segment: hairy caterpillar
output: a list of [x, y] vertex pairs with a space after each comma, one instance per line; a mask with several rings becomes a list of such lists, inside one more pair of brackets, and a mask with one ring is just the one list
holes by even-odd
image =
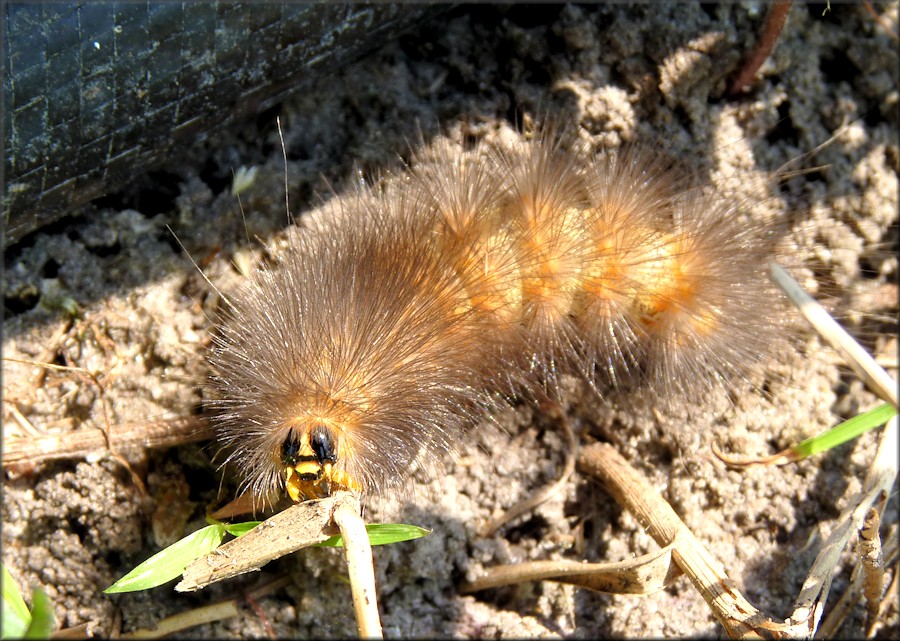
[[295, 501], [328, 495], [335, 488], [377, 492], [400, 485], [413, 460], [452, 448], [464, 429], [498, 401], [515, 394], [557, 396], [559, 376], [570, 373], [584, 378], [601, 398], [639, 390], [663, 403], [677, 394], [694, 403], [710, 384], [742, 375], [778, 344], [779, 322], [760, 313], [776, 299], [766, 277], [767, 261], [773, 256], [779, 234], [742, 216], [739, 206], [717, 194], [694, 188], [654, 154], [634, 149], [596, 156], [546, 131], [509, 150], [456, 150], [445, 144], [419, 153], [408, 172], [392, 176], [383, 189], [363, 188], [333, 204], [324, 229], [302, 231], [275, 267], [263, 271], [236, 295], [211, 357], [221, 438], [232, 450], [229, 458], [244, 475], [243, 489], [270, 502], [284, 490]]
[[[599, 145], [627, 140], [665, 140], [667, 150], [716, 169], [713, 185], [740, 183], [756, 210], [791, 209], [804, 230], [798, 261], [818, 272], [801, 280], [809, 290], [835, 282], [845, 308], [873, 313], [853, 300], [879, 282], [896, 287], [897, 52], [892, 39], [858, 6], [830, 3], [827, 16], [822, 5], [794, 6], [785, 34], [753, 95], [723, 102], [717, 95], [718, 75], [730, 72], [751, 44], [763, 15], [759, 4], [587, 5], [537, 9], [464, 6], [401, 48], [373, 57], [351, 72], [330, 77], [324, 92], [302, 91], [283, 106], [293, 204], [307, 199], [324, 173], [340, 194], [351, 162], [383, 167], [415, 132], [412, 122], [444, 122], [459, 146], [473, 137], [494, 141], [513, 108], [528, 111], [541, 99]], [[578, 477], [549, 504], [494, 538], [476, 537], [475, 528], [557, 474], [563, 449], [545, 414], [524, 403], [493, 415], [503, 434], [483, 420], [460, 445], [465, 458], [442, 457], [450, 478], [406, 477], [417, 504], [398, 499], [403, 519], [385, 514], [377, 500], [366, 506], [371, 520], [415, 522], [435, 531], [421, 543], [377, 550], [383, 600], [394, 636], [661, 636], [717, 633], [705, 607], [691, 591], [679, 588], [643, 599], [610, 598], [543, 584], [481, 599], [450, 597], [456, 578], [510, 558], [619, 560], [648, 550], [641, 526], [611, 507], [607, 492]], [[234, 196], [220, 192], [240, 163], [261, 166], [254, 188], [242, 194], [250, 236], [269, 244], [285, 213], [279, 190], [284, 171], [277, 135], [250, 124], [228, 128], [208, 157], [182, 153], [171, 159], [173, 174], [192, 177], [176, 210], [157, 216], [131, 200], [38, 239], [34, 250], [8, 252], [4, 286], [26, 266], [40, 287], [46, 242], [64, 280], [92, 323], [118, 344], [112, 352], [77, 323], [58, 356], [39, 357], [63, 321], [6, 317], [3, 355], [85, 366], [100, 375], [120, 422], [195, 412], [208, 323], [195, 301], [215, 301], [162, 223], [169, 223], [216, 285], [232, 295], [226, 279], [233, 250], [244, 256], [244, 228]], [[871, 397], [829, 363], [829, 351], [811, 343], [795, 353], [776, 353], [759, 378], [760, 395], [719, 394], [678, 451], [665, 430], [677, 425], [683, 404], [661, 425], [648, 410], [612, 412], [589, 398], [562, 401], [573, 427], [582, 439], [606, 438], [653, 479], [700, 537], [715, 543], [734, 577], [784, 615], [803, 583], [815, 549], [806, 544], [829, 527], [870, 463], [871, 436], [826, 457], [786, 468], [730, 472], [707, 457], [713, 438], [732, 453], [759, 454], [776, 451], [870, 405]], [[117, 468], [104, 463], [44, 467], [37, 479], [7, 478], [4, 483], [5, 562], [23, 586], [35, 582], [65, 591], [70, 625], [93, 619], [113, 628], [121, 610], [124, 630], [154, 626], [157, 613], [185, 608], [165, 590], [111, 604], [96, 591], [152, 552], [145, 501], [137, 500]], [[317, 550], [298, 559], [303, 587], [259, 602], [275, 626], [297, 609], [277, 635], [349, 636], [345, 584], [331, 580], [341, 570]], [[36, 426], [105, 426], [99, 402], [89, 406], [91, 385], [59, 386], [64, 372], [51, 372], [32, 410], [19, 406]], [[845, 123], [865, 118], [811, 163], [831, 167], [793, 181], [779, 195], [757, 184], [759, 176], [814, 148]], [[192, 484], [191, 498], [211, 502], [216, 480], [180, 464], [186, 452], [171, 449], [162, 467], [155, 454], [149, 469]], [[266, 634], [258, 620], [244, 615], [239, 626], [206, 628], [207, 636]], [[21, 375], [4, 363], [4, 411], [30, 368]], [[879, 328], [886, 342], [896, 334], [896, 298]], [[896, 32], [897, 5], [872, 4]], [[170, 494], [156, 497], [159, 513], [176, 514]], [[565, 547], [584, 532], [587, 554]], [[876, 247], [892, 249], [887, 259], [872, 260]], [[561, 623], [564, 596], [575, 613]], [[865, 279], [857, 272], [874, 268], [882, 279]], [[896, 355], [896, 347], [874, 346], [876, 353]], [[6, 415], [4, 436], [16, 427]], [[201, 169], [209, 156], [217, 170]], [[896, 523], [896, 494], [889, 519]]]

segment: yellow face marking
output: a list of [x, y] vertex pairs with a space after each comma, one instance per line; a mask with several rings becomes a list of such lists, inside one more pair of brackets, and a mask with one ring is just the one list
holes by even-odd
[[361, 485], [345, 471], [335, 469], [330, 463], [321, 467], [321, 478], [314, 481], [309, 481], [301, 479], [301, 472], [296, 468], [285, 467], [285, 484], [286, 492], [293, 501], [298, 502], [326, 497], [336, 490], [347, 490], [357, 493], [362, 490]]
[[322, 465], [314, 461], [303, 461], [292, 468], [301, 478], [312, 476], [318, 478], [322, 477]]
[[285, 476], [285, 485], [286, 491], [290, 498], [295, 502], [300, 502], [302, 499], [302, 489], [300, 480], [294, 469], [290, 467], [286, 467], [284, 470]]
[[296, 429], [291, 432], [281, 447], [281, 458], [285, 483], [285, 490], [292, 500], [296, 502], [327, 497], [335, 490], [345, 489], [357, 492], [361, 491], [361, 486], [344, 471], [335, 469], [339, 449], [334, 437], [334, 431], [322, 423], [316, 423], [312, 428]]

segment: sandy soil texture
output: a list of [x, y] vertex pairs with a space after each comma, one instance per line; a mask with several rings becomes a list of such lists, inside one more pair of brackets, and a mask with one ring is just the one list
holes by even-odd
[[[112, 425], [131, 432], [200, 415], [204, 403], [205, 357], [219, 300], [187, 255], [226, 293], [242, 277], [234, 265], [250, 265], [283, 236], [285, 167], [274, 117], [282, 117], [292, 212], [303, 222], [322, 200], [349, 190], [361, 175], [400, 166], [410, 146], [445, 136], [459, 143], [510, 139], [520, 124], [548, 114], [573, 128], [595, 150], [632, 142], [659, 146], [709, 184], [746, 202], [748, 215], [792, 223], [792, 269], [805, 286], [834, 305], [873, 353], [896, 357], [897, 270], [898, 62], [896, 42], [862, 6], [795, 4], [780, 41], [750, 95], [723, 98], [726, 81], [754, 42], [765, 11], [754, 3], [461, 8], [357, 63], [237, 130], [201, 142], [151, 175], [135, 177], [134, 189], [102, 199], [89, 217], [69, 217], [6, 251], [3, 385], [5, 450], [10, 438], [85, 434]], [[565, 440], [552, 418], [523, 403], [478, 426], [441, 473], [413, 470], [407, 495], [372, 502], [368, 520], [414, 523], [433, 530], [425, 539], [375, 550], [384, 628], [391, 637], [662, 636], [723, 634], [706, 605], [685, 578], [649, 597], [610, 596], [545, 582], [460, 597], [455, 585], [487, 566], [530, 559], [624, 560], [657, 548], [651, 538], [596, 483], [576, 473], [561, 494], [487, 539], [476, 534], [477, 527], [557, 476], [565, 454]], [[755, 605], [777, 619], [786, 617], [822, 541], [869, 466], [877, 439], [872, 433], [807, 462], [773, 469], [728, 470], [711, 455], [710, 444], [747, 456], [772, 453], [874, 405], [876, 401], [816, 338], [806, 337], [793, 352], [777, 355], [752, 383], [670, 411], [622, 410], [596, 402], [573, 381], [563, 407], [581, 441], [609, 441], [654, 483]], [[313, 549], [273, 563], [262, 572], [184, 596], [165, 586], [133, 595], [105, 596], [100, 591], [156, 551], [201, 526], [220, 486], [209, 441], [168, 448], [123, 448], [120, 453], [148, 490], [144, 495], [122, 462], [100, 450], [91, 456], [4, 467], [2, 510], [3, 560], [19, 583], [44, 587], [62, 625], [105, 635], [153, 626], [163, 617], [231, 597], [281, 572], [291, 576], [290, 585], [242, 606], [239, 616], [189, 630], [190, 637], [260, 637], [270, 628], [280, 637], [348, 637], [355, 633], [342, 557], [333, 549]], [[772, 172], [833, 138], [830, 144], [792, 168], [807, 170], [773, 185]], [[233, 169], [256, 167], [255, 181], [237, 199], [231, 192]], [[841, 633], [861, 637], [865, 611], [859, 605]], [[899, 635], [897, 608], [891, 609], [879, 634], [886, 639]], [[888, 28], [897, 31], [897, 6], [876, 7]], [[883, 532], [899, 521], [896, 494], [888, 503]], [[835, 595], [847, 587], [847, 569], [834, 578]], [[33, 361], [77, 369], [39, 369]]]

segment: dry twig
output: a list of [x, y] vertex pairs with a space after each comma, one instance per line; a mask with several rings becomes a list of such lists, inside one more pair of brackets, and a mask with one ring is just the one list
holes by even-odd
[[483, 537], [490, 537], [501, 527], [510, 521], [532, 510], [562, 490], [574, 471], [579, 446], [578, 441], [565, 415], [557, 409], [559, 423], [562, 427], [567, 441], [566, 457], [562, 474], [556, 480], [541, 488], [527, 499], [515, 505], [497, 517], [491, 520], [480, 529], [479, 535]]
[[792, 0], [778, 0], [770, 5], [761, 33], [754, 48], [746, 58], [737, 74], [729, 85], [728, 96], [735, 96], [747, 91], [752, 84], [757, 72], [772, 52], [785, 23], [792, 4]]
[[597, 443], [583, 449], [579, 461], [579, 469], [602, 480], [609, 491], [620, 505], [632, 512], [661, 547], [671, 546], [674, 560], [707, 602], [731, 638], [772, 637], [771, 622], [765, 615], [746, 600], [727, 576], [721, 563], [712, 556], [653, 487], [609, 444]]
[[84, 429], [63, 433], [24, 437], [4, 436], [2, 466], [23, 463], [33, 463], [65, 458], [86, 457], [107, 451], [118, 452], [139, 448], [166, 447], [213, 438], [213, 429], [205, 420], [198, 417], [109, 425], [105, 431]]
[[838, 351], [846, 363], [866, 384], [881, 399], [897, 408], [898, 404], [897, 382], [893, 380], [855, 340], [810, 296], [802, 288], [781, 266], [774, 262], [770, 262], [770, 270], [772, 278], [797, 307], [814, 329]]
[[339, 492], [325, 499], [296, 504], [268, 519], [246, 534], [219, 547], [208, 555], [196, 560], [185, 569], [182, 579], [174, 588], [178, 591], [195, 591], [218, 581], [259, 569], [268, 562], [327, 539], [335, 534], [331, 525], [334, 513], [338, 506], [346, 502], [358, 502], [349, 492]]
[[672, 547], [667, 547], [628, 561], [613, 563], [585, 563], [574, 561], [537, 561], [497, 566], [487, 569], [482, 576], [459, 586], [460, 593], [471, 593], [497, 587], [531, 581], [551, 580], [604, 593], [648, 595], [663, 589], [683, 573], [672, 561]]
[[334, 520], [341, 532], [351, 585], [352, 597], [360, 638], [383, 638], [382, 628], [378, 611], [372, 551], [364, 521], [360, 515], [360, 505], [358, 501], [347, 501], [338, 505], [334, 513]]

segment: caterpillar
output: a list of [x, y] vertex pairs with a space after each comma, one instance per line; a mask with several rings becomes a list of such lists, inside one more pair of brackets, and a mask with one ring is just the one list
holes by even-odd
[[269, 504], [286, 493], [294, 502], [326, 496], [337, 488], [376, 494], [402, 486], [405, 474], [416, 459], [435, 460], [462, 439], [466, 429], [487, 412], [514, 397], [558, 397], [560, 376], [577, 375], [603, 400], [637, 392], [664, 404], [678, 397], [694, 402], [706, 387], [743, 376], [780, 343], [779, 313], [760, 314], [777, 300], [765, 274], [781, 234], [742, 215], [741, 204], [697, 187], [657, 154], [636, 148], [594, 154], [545, 126], [512, 147], [462, 150], [444, 142], [416, 153], [408, 170], [330, 202], [320, 228], [300, 230], [276, 264], [261, 271], [234, 295], [211, 354], [213, 403], [227, 458], [243, 475], [241, 489]]

